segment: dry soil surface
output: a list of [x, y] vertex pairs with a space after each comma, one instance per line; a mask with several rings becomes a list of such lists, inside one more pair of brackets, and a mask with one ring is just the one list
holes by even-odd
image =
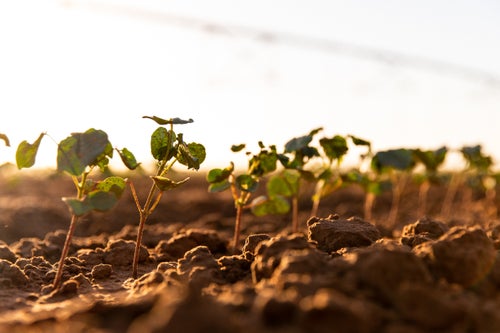
[[[448, 332], [500, 332], [500, 222], [485, 210], [482, 199], [458, 194], [452, 216], [440, 217], [439, 212], [445, 188], [432, 188], [427, 216], [416, 216], [417, 189], [410, 186], [403, 195], [396, 225], [389, 226], [385, 223], [391, 200], [390, 192], [376, 199], [372, 221], [363, 220], [363, 192], [356, 186], [342, 189], [323, 200], [317, 217], [308, 216], [312, 205], [305, 195], [300, 203], [300, 233], [290, 233], [290, 216], [253, 217], [249, 212], [243, 215], [242, 241], [236, 253], [230, 250], [235, 212], [229, 193], [209, 194], [203, 175], [195, 176], [183, 187], [166, 193], [145, 227], [138, 279], [131, 279], [131, 266], [138, 222], [138, 213], [129, 191], [114, 209], [106, 213], [92, 213], [79, 221], [65, 265], [63, 288], [54, 292], [51, 287], [70, 218], [69, 212], [60, 197], [74, 195], [73, 183], [64, 175], [14, 175], [0, 177], [0, 332], [138, 332], [385, 332], [389, 333]], [[151, 184], [147, 177], [133, 177], [140, 197], [144, 198]]]

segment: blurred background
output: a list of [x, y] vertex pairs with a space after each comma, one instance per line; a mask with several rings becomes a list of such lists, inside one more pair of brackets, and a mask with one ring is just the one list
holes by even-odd
[[[73, 132], [82, 132], [92, 127], [106, 131], [114, 147], [131, 149], [141, 163], [150, 164], [149, 139], [157, 124], [141, 116], [193, 118], [195, 123], [176, 127], [187, 140], [204, 144], [208, 152], [204, 167], [226, 166], [231, 160], [241, 164], [244, 154], [236, 155], [229, 150], [232, 144], [248, 143], [248, 149], [256, 149], [258, 140], [282, 147], [289, 139], [306, 134], [315, 127], [325, 128], [318, 137], [352, 134], [371, 141], [375, 150], [403, 147], [433, 149], [446, 145], [451, 148], [481, 144], [485, 153], [500, 159], [500, 2], [484, 0], [473, 1], [317, 0], [230, 1], [226, 0], [140, 0], [100, 1], [0, 0], [0, 132], [8, 135], [12, 146], [7, 148], [0, 140], [0, 162], [15, 162], [15, 149], [22, 140], [34, 141], [41, 132], [47, 132], [57, 143]], [[45, 137], [36, 164], [40, 167], [55, 166], [56, 144]]]

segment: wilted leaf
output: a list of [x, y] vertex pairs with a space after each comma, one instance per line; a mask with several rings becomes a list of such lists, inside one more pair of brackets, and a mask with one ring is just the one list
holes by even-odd
[[46, 133], [41, 133], [33, 144], [28, 143], [26, 140], [21, 142], [18, 146], [16, 153], [16, 162], [18, 169], [29, 168], [34, 165], [36, 158], [37, 153], [42, 139]]
[[141, 163], [138, 163], [133, 153], [126, 148], [124, 148], [120, 150], [117, 150], [122, 161], [127, 168], [131, 170], [135, 170], [140, 164]]

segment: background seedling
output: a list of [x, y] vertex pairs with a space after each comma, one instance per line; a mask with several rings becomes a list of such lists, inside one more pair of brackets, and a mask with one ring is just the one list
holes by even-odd
[[323, 162], [321, 167], [317, 173], [316, 180], [316, 188], [312, 198], [313, 204], [311, 212], [311, 216], [317, 216], [321, 199], [330, 194], [342, 186], [342, 179], [340, 171], [340, 167], [342, 160], [348, 149], [347, 140], [342, 136], [336, 135], [330, 138], [324, 137], [318, 141], [323, 151]]
[[418, 217], [424, 217], [427, 213], [427, 197], [431, 184], [437, 184], [441, 182], [441, 179], [438, 168], [442, 166], [445, 161], [448, 151], [447, 147], [442, 147], [435, 150], [426, 150], [416, 149], [412, 150], [416, 161], [420, 163], [425, 167], [424, 172], [416, 177], [416, 180], [419, 185], [418, 213]]
[[[94, 181], [88, 177], [96, 167], [102, 171], [109, 165], [109, 160], [113, 155], [113, 148], [105, 132], [91, 128], [83, 133], [73, 133], [58, 144], [57, 159], [57, 170], [69, 174], [72, 179], [77, 191], [76, 197], [67, 197], [63, 198], [71, 213], [71, 220], [62, 251], [53, 285], [54, 290], [61, 286], [64, 262], [67, 256], [76, 224], [80, 217], [92, 211], [107, 211], [115, 205], [121, 196], [126, 186], [126, 180], [120, 177], [109, 177], [101, 181]], [[19, 169], [28, 168], [34, 165], [37, 153], [41, 142], [46, 133], [42, 133], [32, 144], [24, 141], [19, 144], [16, 153], [16, 162]]]
[[405, 186], [409, 178], [411, 171], [415, 165], [414, 157], [411, 150], [403, 148], [398, 149], [394, 149], [378, 152], [373, 156], [371, 166], [379, 175], [383, 174], [388, 175], [392, 186], [392, 200], [390, 212], [386, 222], [389, 227], [394, 226], [397, 218], [401, 196]]
[[[192, 123], [193, 119], [185, 120], [178, 118], [165, 119], [154, 116], [144, 116], [143, 118], [151, 119], [160, 125], [167, 125], [168, 129], [162, 126], [158, 127], [151, 135], [151, 153], [156, 162], [156, 172], [154, 176], [151, 176], [152, 184], [145, 201], [143, 205], [140, 204], [134, 185], [130, 182], [133, 198], [139, 212], [139, 224], [133, 261], [132, 270], [132, 275], [134, 279], [138, 277], [138, 265], [140, 249], [145, 224], [148, 218], [153, 212], [157, 206], [164, 192], [180, 186], [189, 180], [189, 177], [179, 181], [175, 181], [167, 177], [167, 174], [172, 168], [177, 161], [189, 169], [199, 170], [201, 163], [205, 160], [206, 154], [204, 146], [198, 143], [186, 143], [181, 133], [176, 134], [173, 129], [173, 125], [178, 125]], [[120, 155], [127, 165], [131, 157], [128, 151], [121, 150]]]
[[[208, 191], [213, 193], [220, 192], [230, 189], [235, 206], [236, 212], [234, 235], [232, 246], [233, 251], [237, 250], [239, 243], [242, 216], [243, 210], [251, 207], [247, 205], [253, 193], [257, 190], [260, 180], [266, 175], [276, 170], [279, 156], [274, 145], [268, 147], [267, 149], [261, 141], [259, 144], [260, 152], [254, 155], [247, 151], [247, 155], [250, 156], [246, 172], [235, 176], [234, 162], [230, 162], [229, 166], [223, 169], [219, 168], [215, 168], [210, 170], [207, 175], [207, 180], [209, 184]], [[234, 152], [238, 152], [246, 148], [244, 143], [239, 145], [233, 145], [230, 149]]]
[[252, 205], [252, 211], [255, 215], [260, 216], [270, 214], [285, 214], [289, 212], [290, 208], [290, 204], [286, 198], [291, 198], [292, 218], [292, 232], [299, 232], [298, 215], [298, 207], [301, 184], [303, 180], [312, 181], [316, 180], [313, 172], [306, 170], [306, 165], [315, 158], [319, 156], [318, 149], [310, 145], [315, 135], [323, 129], [317, 128], [312, 130], [309, 134], [291, 139], [285, 145], [283, 153], [277, 155], [279, 160], [284, 167], [283, 171], [272, 176], [266, 185], [267, 195], [260, 196], [253, 200]]

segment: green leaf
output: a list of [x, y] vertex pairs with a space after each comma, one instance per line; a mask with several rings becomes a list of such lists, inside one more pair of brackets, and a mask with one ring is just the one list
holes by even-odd
[[440, 165], [442, 165], [445, 160], [447, 152], [447, 147], [442, 147], [436, 150], [428, 150], [424, 151], [419, 149], [413, 150], [413, 154], [415, 155], [415, 158], [423, 164], [428, 172], [436, 172]]
[[253, 176], [246, 174], [242, 174], [242, 175], [237, 176], [235, 181], [237, 186], [239, 190], [247, 192], [255, 192], [258, 187], [258, 180]]
[[287, 199], [281, 196], [277, 196], [270, 198], [263, 196], [261, 196], [256, 198], [252, 201], [251, 208], [252, 213], [257, 216], [274, 215], [280, 215], [288, 213], [290, 210], [290, 204]]
[[154, 120], [157, 124], [162, 125], [176, 125], [192, 123], [195, 121], [192, 119], [184, 120], [179, 118], [175, 118], [165, 119], [155, 116], [143, 116], [143, 118], [146, 118]]
[[330, 161], [339, 160], [347, 153], [348, 149], [347, 142], [345, 138], [336, 134], [333, 138], [322, 138], [319, 142], [323, 150]]
[[206, 153], [205, 148], [202, 144], [196, 143], [191, 143], [187, 144], [181, 143], [183, 144], [179, 144], [178, 153], [179, 151], [178, 157], [179, 163], [188, 166], [188, 169], [194, 169], [199, 170], [201, 163], [206, 159]]
[[481, 145], [477, 145], [475, 146], [466, 146], [460, 149], [463, 156], [468, 163], [470, 167], [475, 168], [479, 170], [485, 171], [489, 169], [493, 165], [493, 161], [491, 157], [483, 154]]
[[378, 172], [384, 172], [395, 169], [402, 171], [409, 171], [415, 164], [412, 152], [408, 149], [394, 149], [392, 150], [382, 151], [376, 153], [372, 160], [372, 168]]
[[230, 166], [223, 169], [218, 168], [212, 169], [208, 172], [207, 177], [207, 181], [210, 183], [218, 183], [228, 179], [231, 174], [233, 173], [234, 169], [234, 164], [231, 162]]
[[188, 177], [178, 182], [170, 179], [166, 177], [158, 176], [154, 176], [150, 178], [152, 178], [155, 184], [160, 191], [166, 191], [178, 187], [187, 182], [190, 178]]
[[105, 157], [111, 154], [113, 150], [105, 132], [100, 130], [90, 129], [83, 133], [74, 133], [70, 136], [60, 142], [58, 146], [57, 163], [57, 167], [58, 171], [65, 171], [72, 175], [77, 176], [82, 174], [87, 166], [97, 165], [108, 159]]
[[8, 138], [5, 134], [1, 133], [0, 134], [0, 139], [4, 141], [6, 146], [9, 147], [10, 147], [10, 143]]
[[65, 202], [69, 209], [72, 214], [76, 216], [82, 216], [92, 211], [93, 207], [91, 203], [87, 200], [79, 200], [76, 198], [64, 197], [61, 199]]
[[258, 155], [254, 155], [249, 161], [249, 173], [255, 176], [260, 177], [266, 174], [276, 170], [278, 158], [276, 153], [273, 151], [269, 151], [263, 148]]
[[297, 137], [290, 140], [285, 144], [285, 152], [293, 152], [300, 151], [308, 146], [308, 144], [312, 141], [313, 137], [309, 135], [298, 137]]
[[224, 191], [230, 187], [230, 182], [226, 179], [219, 182], [214, 182], [209, 184], [208, 191], [211, 193], [221, 192]]
[[[46, 133], [41, 133], [38, 137], [33, 144], [28, 143], [26, 140], [21, 142], [18, 146], [16, 153], [16, 162], [18, 169], [29, 168], [34, 165], [36, 158], [37, 153], [42, 139]], [[8, 146], [8, 140], [7, 143]]]
[[117, 150], [122, 161], [126, 167], [130, 170], [134, 170], [141, 164], [137, 162], [137, 161], [133, 153], [126, 148], [124, 148], [120, 150], [117, 149]]
[[297, 152], [302, 150], [307, 147], [317, 133], [323, 129], [321, 128], [316, 128], [311, 131], [308, 135], [306, 135], [299, 137], [294, 138], [288, 141], [285, 145], [285, 152]]
[[104, 212], [109, 210], [114, 207], [117, 202], [119, 198], [113, 192], [101, 191], [92, 191], [84, 200], [84, 202], [88, 202], [90, 207], [95, 211]]
[[368, 149], [371, 149], [371, 145], [370, 141], [365, 140], [355, 136], [351, 135], [349, 135], [349, 136], [354, 144], [354, 145], [359, 146], [366, 146], [370, 148]]
[[95, 190], [104, 192], [108, 192], [112, 193], [118, 198], [120, 198], [126, 188], [126, 183], [127, 185], [126, 179], [116, 176], [110, 176], [112, 177], [108, 177], [101, 181], [96, 184], [95, 189]]
[[298, 194], [300, 181], [301, 177], [299, 171], [295, 170], [284, 170], [283, 173], [274, 176], [270, 178], [266, 185], [268, 195], [272, 198], [272, 197], [280, 195], [286, 197], [290, 197]]
[[177, 136], [174, 131], [165, 129], [164, 127], [158, 127], [151, 136], [150, 146], [152, 155], [157, 161], [167, 160], [167, 161], [175, 155], [174, 143], [177, 139]]
[[244, 144], [240, 144], [238, 145], [232, 145], [231, 147], [231, 151], [234, 152], [238, 152], [244, 149], [247, 146]]

